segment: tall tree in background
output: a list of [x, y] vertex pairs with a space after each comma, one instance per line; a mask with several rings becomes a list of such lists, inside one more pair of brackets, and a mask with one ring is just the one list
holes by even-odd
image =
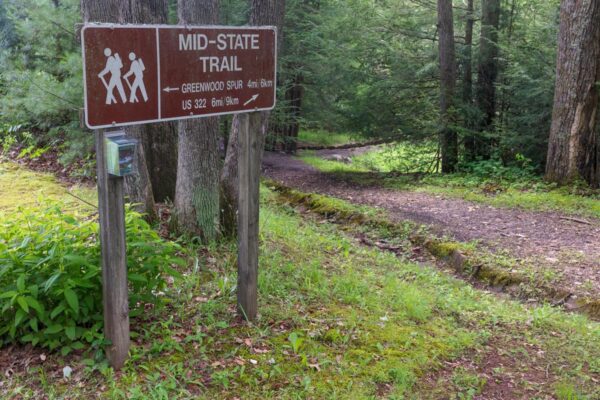
[[[237, 168], [239, 123], [238, 118], [234, 116], [224, 164], [221, 176], [221, 212], [223, 232], [228, 235], [233, 235], [236, 228], [236, 219], [238, 192], [237, 177]], [[285, 0], [249, 0], [250, 6], [250, 12], [249, 25], [269, 25], [276, 26], [278, 30], [278, 44], [281, 40], [283, 23], [285, 12]], [[259, 135], [259, 156], [258, 165], [261, 165], [262, 153], [266, 140], [270, 111], [250, 113], [249, 124], [250, 135]]]
[[267, 144], [267, 148], [272, 147], [281, 149], [289, 153], [295, 153], [297, 146], [297, 140], [300, 129], [300, 122], [303, 100], [305, 92], [304, 84], [307, 73], [310, 77], [310, 72], [306, 67], [312, 50], [321, 43], [315, 36], [315, 31], [319, 23], [319, 16], [321, 5], [321, 0], [297, 0], [287, 2], [285, 22], [285, 38], [280, 37], [278, 43], [281, 67], [278, 76], [278, 88], [282, 94], [275, 112], [271, 114], [270, 129], [270, 135], [272, 143]]
[[[472, 47], [473, 39], [474, 17], [474, 0], [468, 0], [466, 13], [464, 49], [463, 60], [462, 64], [463, 68], [462, 93], [462, 100], [465, 110], [468, 110], [473, 101], [472, 60]], [[473, 135], [467, 135], [464, 139], [464, 147], [467, 160], [468, 159], [473, 159], [473, 155], [475, 152], [475, 140]], [[469, 117], [465, 122], [465, 127], [469, 129], [472, 128], [472, 122]]]
[[[211, 241], [215, 239], [219, 230], [219, 154], [218, 150], [219, 122], [218, 116], [198, 119], [180, 121], [178, 140], [179, 153], [178, 157], [174, 223], [178, 230], [199, 236], [205, 241]], [[178, 15], [180, 24], [218, 24], [219, 10], [218, 0], [178, 0]]]
[[458, 160], [458, 142], [457, 133], [453, 125], [453, 99], [456, 82], [456, 65], [454, 35], [452, 0], [438, 0], [437, 5], [438, 9], [439, 49], [440, 77], [440, 111], [441, 129], [440, 133], [442, 164], [442, 172], [454, 172]]
[[596, 129], [599, 105], [600, 57], [600, 0], [563, 0], [561, 4], [555, 91], [552, 121], [547, 159], [546, 176], [549, 180], [560, 183], [565, 183], [582, 178], [595, 187], [600, 186], [600, 146]]
[[498, 74], [498, 31], [500, 15], [500, 0], [482, 0], [482, 8], [481, 31], [479, 50], [479, 58], [477, 76], [478, 76], [476, 90], [476, 103], [482, 115], [477, 128], [482, 135], [475, 137], [474, 149], [467, 154], [467, 160], [473, 160], [480, 157], [485, 159], [491, 157], [491, 143], [489, 138], [486, 138], [486, 134], [493, 127], [493, 123], [496, 110], [496, 90], [495, 86]]

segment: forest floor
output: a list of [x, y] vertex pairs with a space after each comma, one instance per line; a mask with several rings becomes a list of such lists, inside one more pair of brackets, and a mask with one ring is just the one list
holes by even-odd
[[[276, 191], [261, 188], [259, 319], [250, 325], [239, 318], [235, 306], [236, 258], [235, 243], [225, 242], [205, 247], [181, 242], [189, 251], [190, 265], [182, 270], [182, 277], [165, 290], [168, 305], [132, 319], [132, 345], [129, 359], [122, 370], [115, 372], [102, 361], [90, 362], [90, 352], [84, 349], [65, 356], [36, 347], [8, 343], [0, 349], [0, 398], [13, 399], [373, 399], [560, 399], [600, 399], [600, 329], [597, 322], [544, 305], [524, 304], [456, 279], [430, 262], [429, 258], [391, 252], [369, 245], [325, 218], [289, 204]], [[35, 173], [11, 163], [0, 163], [0, 188], [4, 202], [0, 204], [0, 223], [23, 207], [43, 208], [51, 198], [82, 219], [92, 211], [86, 203], [95, 203], [95, 188], [61, 183], [48, 174]], [[71, 377], [64, 377], [63, 368], [72, 368]], [[68, 193], [85, 199], [85, 204]]]
[[[487, 194], [482, 202], [464, 200], [444, 193], [432, 193], [411, 188], [406, 190], [386, 186], [384, 174], [377, 173], [346, 171], [321, 171], [298, 158], [279, 153], [266, 153], [263, 166], [266, 176], [282, 184], [302, 191], [322, 194], [345, 200], [353, 204], [366, 205], [385, 211], [392, 221], [400, 222], [408, 220], [427, 227], [434, 235], [462, 243], [473, 244], [495, 263], [510, 271], [526, 275], [533, 281], [555, 285], [568, 292], [567, 298], [558, 299], [575, 309], [578, 297], [587, 296], [600, 300], [600, 220], [592, 215], [581, 216], [554, 211], [538, 211], [524, 210], [518, 206], [504, 207], [493, 206], [485, 203], [495, 194]], [[347, 150], [324, 150], [313, 153], [312, 157], [350, 161], [348, 157], [373, 149], [367, 147]]]

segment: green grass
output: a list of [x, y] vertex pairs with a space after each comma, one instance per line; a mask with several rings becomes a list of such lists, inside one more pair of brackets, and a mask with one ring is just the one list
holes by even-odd
[[315, 151], [303, 151], [301, 154], [300, 159], [305, 162], [321, 171], [329, 173], [364, 173], [371, 172], [366, 167], [353, 163], [346, 163], [325, 159], [320, 157], [315, 154]]
[[464, 187], [451, 187], [429, 186], [418, 188], [429, 193], [446, 195], [452, 197], [488, 204], [496, 207], [513, 208], [519, 208], [532, 211], [553, 211], [582, 216], [600, 218], [600, 200], [595, 196], [581, 196], [572, 194], [560, 189], [540, 192], [514, 189], [509, 188], [502, 192], [494, 194], [488, 194], [482, 191], [473, 191], [472, 189]]
[[[1, 377], [0, 397], [42, 398], [173, 399], [290, 399], [309, 398], [320, 399], [423, 398], [433, 392], [423, 379], [458, 357], [478, 353], [502, 339], [509, 350], [513, 344], [541, 350], [530, 361], [532, 366], [543, 368], [548, 379], [534, 387], [544, 393], [576, 393], [594, 398], [600, 395], [599, 389], [592, 379], [600, 379], [600, 326], [581, 316], [567, 315], [548, 307], [527, 307], [478, 290], [429, 266], [402, 261], [390, 253], [361, 246], [330, 224], [302, 216], [292, 207], [279, 205], [270, 191], [262, 189], [259, 297], [260, 318], [252, 325], [241, 322], [235, 311], [236, 254], [234, 244], [225, 243], [204, 248], [188, 246], [189, 256], [196, 259], [165, 295], [171, 304], [159, 311], [152, 311], [132, 321], [133, 339], [130, 359], [122, 371], [116, 374], [102, 361], [90, 362], [88, 354], [65, 357], [49, 353], [44, 363], [34, 362], [27, 368], [13, 366], [12, 373]], [[436, 386], [446, 399], [468, 390], [482, 391], [483, 378], [466, 371], [452, 375], [453, 386]], [[62, 369], [67, 365], [74, 369], [71, 379], [62, 379]]]
[[347, 133], [338, 133], [319, 130], [301, 130], [298, 136], [298, 140], [301, 144], [316, 146], [329, 146], [340, 145], [357, 142], [362, 142], [366, 140], [359, 135]]

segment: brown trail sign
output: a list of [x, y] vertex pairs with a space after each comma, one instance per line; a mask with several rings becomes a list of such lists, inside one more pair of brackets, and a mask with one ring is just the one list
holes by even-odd
[[[130, 144], [119, 141], [107, 145], [108, 134], [102, 129], [113, 127], [215, 115], [249, 112], [272, 109], [275, 105], [277, 36], [275, 27], [200, 27], [149, 25], [86, 24], [82, 30], [86, 126], [96, 130], [96, 142], [102, 257], [105, 336], [111, 343], [106, 349], [108, 359], [115, 369], [121, 368], [127, 358], [129, 346], [129, 321], [123, 187], [123, 176], [109, 175], [108, 171], [121, 171], [121, 161], [126, 165], [132, 164]], [[239, 169], [238, 268], [238, 306], [249, 320], [256, 318], [257, 306], [259, 184], [260, 167], [258, 161], [257, 132], [250, 132], [247, 114], [240, 117]], [[119, 143], [129, 149], [121, 154]]]
[[273, 109], [275, 103], [276, 67], [276, 29], [271, 27], [219, 27], [147, 26], [100, 24], [85, 25], [82, 31], [86, 124], [90, 129], [94, 129], [206, 116]]

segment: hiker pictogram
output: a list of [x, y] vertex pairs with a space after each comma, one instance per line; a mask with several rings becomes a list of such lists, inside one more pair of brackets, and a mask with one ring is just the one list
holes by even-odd
[[[115, 88], [116, 88], [123, 103], [127, 102], [126, 96], [121, 79], [121, 70], [123, 66], [121, 59], [118, 53], [112, 55], [112, 51], [110, 48], [106, 48], [103, 53], [107, 58], [106, 67], [97, 75], [102, 81], [107, 91], [105, 104], [109, 105], [117, 102], [114, 93]], [[107, 84], [105, 77], [109, 73], [111, 74], [109, 82]]]
[[[98, 75], [107, 91], [105, 104], [109, 105], [118, 103], [114, 93], [116, 88], [122, 103], [135, 103], [139, 102], [138, 93], [139, 92], [144, 102], [148, 101], [147, 91], [144, 82], [144, 76], [145, 66], [142, 59], [136, 56], [134, 52], [129, 52], [129, 58], [131, 64], [128, 72], [123, 77], [121, 71], [124, 66], [120, 56], [115, 51], [114, 55], [110, 48], [106, 48], [103, 54], [107, 57], [106, 66]], [[130, 94], [128, 99], [123, 84], [123, 80], [127, 84]], [[105, 76], [110, 73], [110, 78], [107, 83]], [[129, 80], [133, 75], [133, 83]]]
[[[131, 62], [130, 70], [125, 74], [123, 78], [129, 86], [131, 92], [129, 101], [132, 103], [139, 102], [136, 92], [139, 90], [145, 103], [148, 101], [147, 93], [143, 79], [145, 68], [143, 61], [140, 57], [136, 59], [136, 54], [132, 52], [128, 55]], [[128, 78], [133, 75], [134, 77], [133, 85]]]

